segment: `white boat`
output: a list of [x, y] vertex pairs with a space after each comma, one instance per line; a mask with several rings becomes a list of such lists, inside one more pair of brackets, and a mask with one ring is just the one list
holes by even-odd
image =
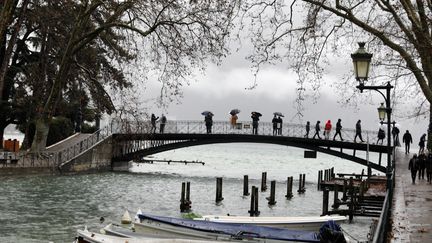
[[134, 228], [137, 233], [155, 235], [160, 235], [164, 237], [198, 239], [225, 241], [238, 241], [261, 242], [273, 242], [277, 243], [290, 242], [320, 242], [319, 234], [316, 232], [304, 231], [270, 227], [232, 223], [221, 223], [202, 220], [196, 220], [167, 217], [144, 214], [139, 214], [139, 220], [134, 222]]
[[335, 215], [317, 216], [293, 217], [260, 217], [238, 216], [226, 216], [210, 215], [206, 215], [198, 218], [194, 218], [194, 220], [209, 221], [213, 222], [226, 223], [234, 223], [250, 225], [256, 225], [274, 227], [291, 229], [292, 230], [299, 230], [312, 231], [317, 232], [324, 223], [328, 221], [333, 221], [339, 224], [347, 220], [346, 216]]
[[77, 230], [77, 235], [76, 239], [73, 243], [206, 243], [210, 242], [217, 243], [216, 241], [200, 240], [183, 239], [173, 238], [162, 238], [141, 236], [139, 237], [126, 237], [110, 235], [103, 234], [91, 232], [86, 229], [84, 230]]

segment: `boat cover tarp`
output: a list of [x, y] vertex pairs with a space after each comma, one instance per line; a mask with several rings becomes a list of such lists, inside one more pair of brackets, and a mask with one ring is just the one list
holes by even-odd
[[235, 237], [272, 239], [281, 240], [307, 242], [320, 242], [319, 238], [319, 234], [315, 232], [295, 230], [252, 225], [232, 223], [222, 223], [207, 221], [200, 221], [189, 219], [185, 219], [161, 216], [156, 216], [142, 213], [137, 216], [142, 220], [151, 220], [175, 226], [188, 228], [208, 232], [226, 234]]

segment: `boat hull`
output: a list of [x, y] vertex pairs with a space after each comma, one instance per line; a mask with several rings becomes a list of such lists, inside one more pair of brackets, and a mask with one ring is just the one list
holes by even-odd
[[339, 224], [346, 221], [348, 219], [344, 216], [333, 216], [311, 217], [259, 217], [237, 216], [224, 216], [210, 215], [206, 215], [199, 218], [194, 218], [194, 220], [207, 221], [223, 223], [235, 223], [249, 225], [253, 225], [282, 228], [294, 230], [312, 231], [317, 232], [324, 223], [331, 220]]
[[177, 238], [202, 239], [224, 241], [234, 241], [243, 240], [261, 242], [288, 242], [292, 241], [309, 242], [319, 242], [318, 236], [315, 232], [299, 231], [259, 226], [227, 223], [222, 223], [175, 218], [158, 216], [154, 216], [146, 214], [139, 214], [139, 222], [134, 222], [135, 231], [144, 234], [160, 235]]

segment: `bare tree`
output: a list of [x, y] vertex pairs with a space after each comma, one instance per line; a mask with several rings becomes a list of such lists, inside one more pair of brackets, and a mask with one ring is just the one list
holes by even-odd
[[[116, 1], [96, 1], [82, 0], [79, 11], [75, 17], [75, 22], [71, 29], [64, 48], [59, 54], [60, 63], [52, 81], [52, 85], [46, 100], [35, 122], [36, 131], [32, 146], [32, 151], [39, 151], [45, 148], [50, 121], [54, 115], [66, 84], [67, 85], [69, 72], [74, 67], [79, 67], [78, 58], [86, 46], [100, 44], [111, 45], [103, 40], [103, 34], [112, 31], [124, 35], [123, 44], [135, 49], [137, 54], [141, 53], [146, 59], [141, 61], [142, 65], [148, 65], [148, 69], [154, 70], [160, 74], [159, 79], [163, 84], [168, 96], [176, 94], [183, 83], [187, 82], [187, 78], [194, 68], [203, 68], [206, 60], [217, 61], [227, 53], [225, 46], [232, 24], [233, 13], [237, 5], [230, 1], [189, 1], [173, 0], [151, 1], [140, 0]], [[115, 52], [106, 54], [109, 56], [116, 56]], [[112, 59], [121, 66], [120, 60]], [[138, 45], [140, 39], [145, 39]], [[91, 80], [97, 80], [96, 76]], [[86, 72], [91, 76], [91, 72]]]
[[[369, 81], [373, 84], [379, 84], [390, 82], [396, 88], [392, 95], [397, 97], [411, 98], [421, 105], [414, 112], [414, 116], [428, 113], [432, 122], [431, 102], [432, 98], [432, 1], [420, 0], [413, 1], [409, 0], [391, 1], [383, 0], [361, 1], [317, 0], [264, 0], [262, 1], [250, 1], [243, 6], [243, 20], [250, 20], [242, 22], [250, 24], [251, 39], [254, 44], [254, 52], [249, 57], [257, 72], [263, 64], [283, 60], [298, 74], [298, 95], [301, 99], [305, 94], [305, 90], [318, 91], [321, 84], [323, 75], [329, 62], [340, 56], [347, 56], [357, 48], [356, 42], [363, 41], [367, 43], [368, 50], [374, 54], [373, 62], [374, 72]], [[343, 98], [346, 100], [354, 97], [355, 80], [351, 78], [338, 81], [338, 90], [344, 90]], [[348, 87], [353, 92], [346, 92]], [[418, 91], [424, 95], [418, 96]], [[345, 67], [350, 70], [351, 66]]]

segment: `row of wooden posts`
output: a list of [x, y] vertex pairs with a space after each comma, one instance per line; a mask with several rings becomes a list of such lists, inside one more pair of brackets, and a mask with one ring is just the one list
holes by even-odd
[[[251, 206], [249, 212], [250, 216], [259, 216], [258, 203], [258, 187], [252, 185], [251, 192], [252, 194], [249, 193], [249, 180], [248, 175], [244, 175], [243, 192], [244, 197], [251, 195]], [[183, 182], [182, 185], [180, 205], [180, 212], [186, 212], [190, 211], [192, 203], [190, 199], [190, 182]], [[216, 198], [215, 200], [217, 204], [221, 202], [224, 199], [222, 195], [222, 177], [218, 177], [216, 180]], [[275, 196], [276, 190], [276, 181], [272, 180], [270, 183], [270, 196], [266, 198], [271, 206], [276, 204]], [[293, 197], [293, 176], [287, 178], [287, 188], [285, 197], [289, 199]], [[300, 195], [306, 191], [305, 186], [305, 174], [299, 174], [299, 188], [297, 191]], [[267, 191], [267, 172], [263, 172], [261, 182], [261, 192]]]

